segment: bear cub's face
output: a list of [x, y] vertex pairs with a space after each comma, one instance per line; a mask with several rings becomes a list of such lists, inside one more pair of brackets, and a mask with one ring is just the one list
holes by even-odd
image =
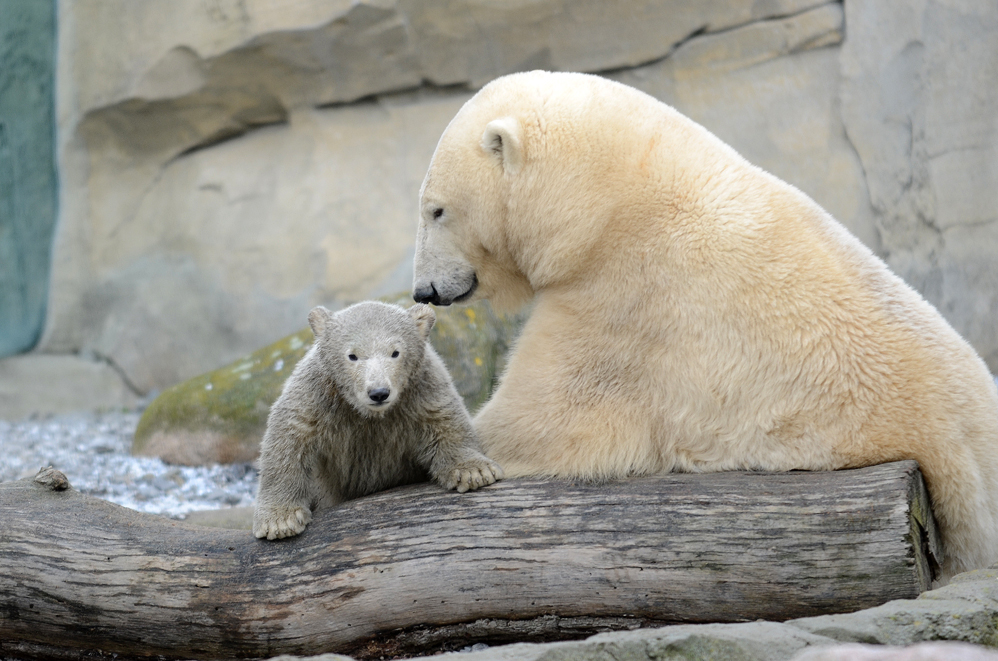
[[319, 355], [341, 394], [358, 413], [367, 416], [382, 416], [395, 405], [423, 361], [427, 338], [435, 320], [435, 313], [428, 305], [417, 304], [407, 311], [399, 306], [375, 302], [362, 302], [334, 314], [320, 305], [309, 313], [309, 322], [315, 336]]

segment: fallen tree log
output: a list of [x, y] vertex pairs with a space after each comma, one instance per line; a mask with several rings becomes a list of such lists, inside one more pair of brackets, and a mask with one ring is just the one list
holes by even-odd
[[340, 652], [362, 656], [444, 649], [477, 641], [544, 640], [583, 636], [603, 630], [672, 623], [775, 620], [862, 609], [894, 599], [910, 598], [927, 589], [941, 553], [921, 474], [913, 461], [834, 472], [675, 474], [597, 485], [550, 481], [504, 481], [476, 493], [456, 494], [428, 484], [397, 489], [320, 512], [301, 536], [276, 542], [257, 540], [248, 532], [207, 529], [136, 512], [60, 487], [58, 476], [0, 485], [0, 656], [22, 659], [231, 659]]

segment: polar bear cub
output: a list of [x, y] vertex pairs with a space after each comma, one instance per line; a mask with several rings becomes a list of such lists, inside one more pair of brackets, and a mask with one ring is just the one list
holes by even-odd
[[379, 302], [362, 302], [334, 314], [322, 306], [313, 309], [308, 317], [316, 342], [293, 371], [271, 411], [261, 449], [259, 487], [252, 530], [257, 538], [277, 539], [300, 534], [312, 518], [313, 510], [397, 486], [432, 479], [446, 488], [463, 492], [493, 483], [504, 475], [500, 467], [477, 450], [477, 441], [471, 419], [441, 359], [427, 341], [436, 316], [431, 307], [419, 303], [408, 310]]
[[945, 542], [944, 576], [998, 561], [998, 392], [985, 364], [939, 313], [803, 192], [752, 165], [705, 129], [672, 108], [633, 88], [594, 75], [538, 72], [509, 75], [490, 83], [466, 103], [442, 135], [423, 184], [414, 267], [414, 299], [441, 305], [487, 298], [504, 308], [534, 302], [498, 389], [474, 419], [482, 449], [513, 477], [535, 475], [606, 478], [671, 471], [839, 469], [904, 459], [919, 461]]

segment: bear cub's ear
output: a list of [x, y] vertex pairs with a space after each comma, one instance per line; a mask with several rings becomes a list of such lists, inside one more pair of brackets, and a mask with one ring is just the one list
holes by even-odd
[[418, 303], [408, 309], [408, 313], [415, 323], [418, 331], [425, 341], [428, 337], [436, 318], [434, 310], [429, 305]]
[[323, 334], [330, 323], [332, 318], [332, 313], [326, 308], [322, 306], [317, 306], [310, 311], [308, 318], [309, 324], [315, 337], [318, 338]]
[[515, 174], [523, 164], [524, 157], [521, 125], [518, 120], [512, 117], [505, 117], [489, 122], [482, 137], [481, 145], [483, 150], [497, 161], [508, 174]]

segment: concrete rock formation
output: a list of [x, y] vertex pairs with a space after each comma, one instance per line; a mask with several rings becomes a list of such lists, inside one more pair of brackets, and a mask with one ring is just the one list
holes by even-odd
[[893, 269], [932, 302], [976, 348], [994, 372], [998, 372], [998, 267], [998, 63], [998, 5], [986, 0], [955, 2], [932, 0], [885, 4], [870, 0], [848, 1], [845, 6], [850, 38], [842, 45], [840, 103], [846, 131], [861, 160], [883, 254]]
[[906, 0], [887, 4], [866, 0], [714, 0], [699, 3], [536, 0], [517, 2], [382, 0], [278, 3], [273, 0], [59, 0], [57, 109], [60, 209], [46, 327], [37, 352], [94, 355], [124, 374], [137, 394], [160, 389], [226, 363], [297, 329], [313, 304], [332, 306], [403, 289], [409, 285], [418, 189], [438, 136], [472, 91], [498, 75], [533, 67], [598, 72], [645, 90], [694, 118], [756, 163], [808, 192], [925, 294], [998, 370], [998, 271], [991, 266], [998, 244], [998, 85], [998, 8], [989, 0]]

